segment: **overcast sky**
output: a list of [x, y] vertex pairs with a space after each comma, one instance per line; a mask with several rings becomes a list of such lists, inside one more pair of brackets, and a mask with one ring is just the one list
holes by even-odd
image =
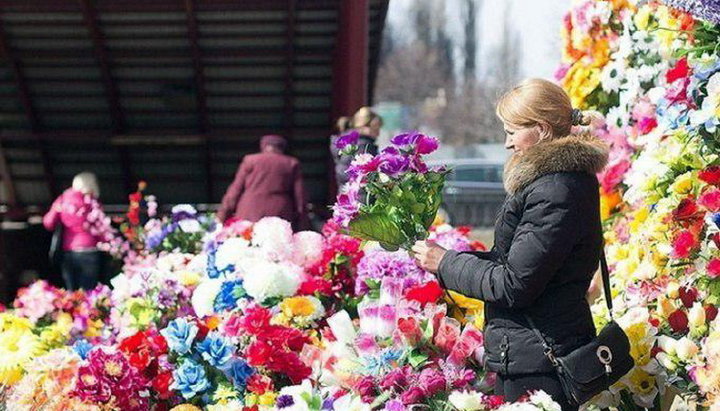
[[[483, 61], [492, 58], [492, 49], [502, 41], [505, 8], [509, 8], [511, 29], [516, 32], [520, 39], [522, 50], [521, 69], [523, 77], [551, 77], [560, 60], [560, 29], [563, 16], [570, 6], [571, 0], [485, 0], [478, 20], [480, 59], [477, 67], [483, 75]], [[415, 0], [390, 0], [388, 18], [396, 28], [407, 27], [404, 23]], [[461, 0], [444, 0], [448, 22], [448, 31], [457, 30], [456, 35], [462, 37], [462, 27], [458, 24], [450, 24], [456, 21], [460, 12]]]

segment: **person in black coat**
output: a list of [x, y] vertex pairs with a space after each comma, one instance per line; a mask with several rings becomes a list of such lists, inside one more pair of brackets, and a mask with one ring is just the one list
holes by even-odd
[[599, 208], [599, 187], [596, 175], [608, 162], [608, 145], [589, 134], [572, 135], [572, 125], [588, 125], [587, 115], [573, 109], [566, 93], [552, 82], [531, 78], [505, 94], [498, 103], [497, 114], [504, 121], [507, 137], [505, 147], [514, 151], [505, 168], [504, 183], [508, 195], [496, 219], [493, 249], [489, 252], [471, 253], [450, 251], [428, 242], [417, 242], [413, 248], [418, 264], [436, 275], [445, 288], [485, 301], [485, 369], [498, 373], [496, 392], [512, 402], [529, 391], [544, 390], [566, 410], [570, 409], [551, 363], [544, 354], [542, 345], [523, 316], [528, 314], [551, 343], [557, 355], [562, 356], [588, 342], [596, 335], [586, 293], [598, 266], [603, 239]]

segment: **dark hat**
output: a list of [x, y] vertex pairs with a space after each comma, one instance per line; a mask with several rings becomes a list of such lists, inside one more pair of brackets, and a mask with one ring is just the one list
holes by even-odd
[[266, 135], [261, 138], [260, 143], [260, 148], [263, 149], [267, 146], [272, 146], [277, 148], [283, 151], [287, 148], [287, 142], [285, 138], [279, 135]]

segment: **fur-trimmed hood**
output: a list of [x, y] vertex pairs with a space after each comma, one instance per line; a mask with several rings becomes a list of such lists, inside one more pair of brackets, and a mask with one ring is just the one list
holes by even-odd
[[585, 172], [591, 174], [595, 174], [601, 171], [607, 164], [609, 153], [609, 146], [603, 141], [587, 132], [582, 134], [572, 135], [538, 143], [521, 154], [513, 154], [505, 165], [504, 184], [506, 191], [510, 194], [516, 193], [541, 176], [561, 172]]

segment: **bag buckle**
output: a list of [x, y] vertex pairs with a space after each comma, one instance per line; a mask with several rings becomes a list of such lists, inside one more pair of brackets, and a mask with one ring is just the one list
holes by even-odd
[[559, 364], [551, 348], [549, 347], [545, 347], [544, 350], [544, 354], [550, 361], [553, 366], [558, 366]]
[[597, 348], [596, 354], [600, 362], [605, 365], [605, 371], [608, 375], [612, 373], [612, 369], [611, 364], [613, 356], [610, 348], [604, 345], [602, 345]]

